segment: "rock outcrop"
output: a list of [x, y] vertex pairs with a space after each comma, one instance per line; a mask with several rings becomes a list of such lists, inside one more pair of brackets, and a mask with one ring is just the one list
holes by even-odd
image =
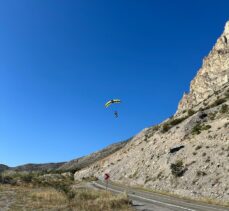
[[192, 81], [190, 87], [190, 93], [184, 93], [183, 97], [179, 104], [177, 114], [185, 110], [191, 109], [197, 105], [205, 99], [206, 99], [211, 95], [220, 90], [223, 85], [229, 82], [229, 20], [225, 26], [224, 31], [207, 57], [203, 59], [203, 64], [196, 76]]

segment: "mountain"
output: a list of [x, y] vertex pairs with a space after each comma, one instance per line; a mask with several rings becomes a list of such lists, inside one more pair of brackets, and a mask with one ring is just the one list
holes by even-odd
[[26, 171], [30, 172], [35, 171], [46, 171], [51, 172], [49, 171], [54, 171], [60, 167], [61, 166], [65, 164], [65, 162], [62, 162], [58, 163], [52, 163], [36, 164], [28, 164], [22, 165], [15, 167], [11, 167], [10, 170], [21, 171]]
[[125, 145], [120, 149], [114, 153], [76, 172], [74, 176], [76, 180], [81, 180], [82, 178], [94, 176], [100, 178], [107, 172], [111, 175], [111, 180], [124, 184], [135, 185], [159, 191], [172, 193], [185, 197], [200, 199], [201, 197], [224, 201], [229, 201], [229, 164], [229, 81], [229, 22], [227, 22], [224, 31], [207, 57], [203, 59], [203, 64], [196, 76], [192, 81], [190, 87], [190, 92], [185, 94], [179, 103], [177, 111], [174, 116], [166, 120], [160, 124], [143, 130], [135, 136]]
[[4, 171], [9, 169], [9, 167], [5, 165], [1, 164], [0, 165], [0, 172]]
[[76, 159], [67, 162], [58, 168], [59, 171], [74, 171], [79, 170], [88, 166], [109, 156], [111, 155], [125, 146], [131, 139], [128, 139], [128, 140], [113, 144], [99, 151], [93, 153], [89, 155]]
[[54, 163], [34, 164], [28, 164], [22, 165], [15, 167], [9, 167], [5, 165], [1, 164], [0, 165], [0, 172], [6, 170], [23, 171], [32, 172], [36, 171], [59, 172], [65, 172], [69, 171], [73, 172], [81, 169], [86, 167], [95, 162], [101, 160], [106, 157], [109, 156], [124, 147], [131, 139], [130, 137], [130, 139], [113, 144], [110, 145], [103, 149], [86, 156], [81, 157], [67, 162]]

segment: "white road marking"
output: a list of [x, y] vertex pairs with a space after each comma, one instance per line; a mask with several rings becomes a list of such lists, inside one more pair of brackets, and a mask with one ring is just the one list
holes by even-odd
[[[148, 199], [137, 195], [131, 194], [127, 194], [130, 196], [143, 199], [149, 201], [151, 201], [157, 203], [171, 206], [187, 210], [192, 211], [197, 211], [194, 209], [192, 209], [176, 205], [172, 204], [159, 201], [154, 200], [152, 199]], [[202, 205], [196, 204], [194, 205], [201, 208], [205, 208], [207, 210], [209, 207]], [[210, 208], [218, 211], [226, 211], [225, 209], [221, 209], [213, 207]], [[115, 192], [121, 193], [124, 191], [119, 191], [108, 187], [108, 189], [109, 189]], [[93, 183], [100, 186], [101, 187], [105, 188], [106, 187], [102, 185], [97, 183]], [[181, 203], [186, 203], [188, 205], [192, 205], [192, 204], [187, 202], [183, 202]], [[166, 198], [168, 200], [172, 200], [167, 198]]]
[[[130, 196], [132, 196], [136, 198], [139, 198], [149, 201], [156, 203], [165, 205], [174, 207], [179, 208], [190, 211], [196, 211], [196, 210], [183, 207], [171, 204], [158, 201], [150, 199], [149, 199], [139, 196], [131, 194], [127, 194]], [[123, 191], [114, 190], [114, 189], [108, 187], [107, 189], [111, 190], [118, 193], [123, 193]], [[104, 188], [105, 186], [99, 184], [95, 184], [97, 185]]]

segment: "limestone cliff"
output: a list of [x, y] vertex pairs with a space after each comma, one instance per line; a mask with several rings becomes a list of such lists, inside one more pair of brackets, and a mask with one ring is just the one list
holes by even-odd
[[196, 76], [191, 82], [190, 89], [190, 93], [185, 93], [182, 99], [179, 104], [177, 114], [184, 110], [191, 109], [218, 90], [225, 84], [229, 82], [229, 20], [225, 26], [224, 31], [217, 41], [215, 45], [207, 57], [203, 59], [203, 64]]

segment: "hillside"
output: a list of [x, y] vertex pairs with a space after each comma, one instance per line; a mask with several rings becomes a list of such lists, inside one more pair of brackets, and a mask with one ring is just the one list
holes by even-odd
[[9, 169], [9, 167], [5, 165], [1, 164], [0, 165], [0, 172], [4, 171], [8, 169]]
[[97, 161], [101, 160], [106, 157], [109, 156], [122, 148], [128, 143], [131, 139], [124, 141], [113, 144], [103, 149], [86, 156], [76, 159], [67, 162], [58, 168], [58, 170], [63, 171], [74, 171], [79, 170], [88, 166]]
[[91, 165], [75, 173], [75, 180], [79, 180], [85, 177], [91, 176], [102, 177], [105, 172], [109, 172], [112, 180], [120, 183], [134, 185], [161, 191], [199, 199], [202, 197], [225, 201], [229, 201], [229, 181], [228, 177], [229, 171], [229, 83], [229, 22], [227, 22], [224, 31], [207, 57], [204, 59], [203, 64], [190, 86], [190, 92], [185, 94], [179, 104], [178, 109], [175, 115], [160, 124], [153, 127], [144, 129], [122, 148], [110, 156], [94, 163]]
[[30, 172], [35, 171], [53, 171], [60, 167], [61, 166], [65, 164], [65, 162], [61, 162], [59, 163], [52, 163], [36, 164], [28, 164], [22, 165], [15, 167], [11, 167], [10, 170], [22, 171], [26, 171]]

